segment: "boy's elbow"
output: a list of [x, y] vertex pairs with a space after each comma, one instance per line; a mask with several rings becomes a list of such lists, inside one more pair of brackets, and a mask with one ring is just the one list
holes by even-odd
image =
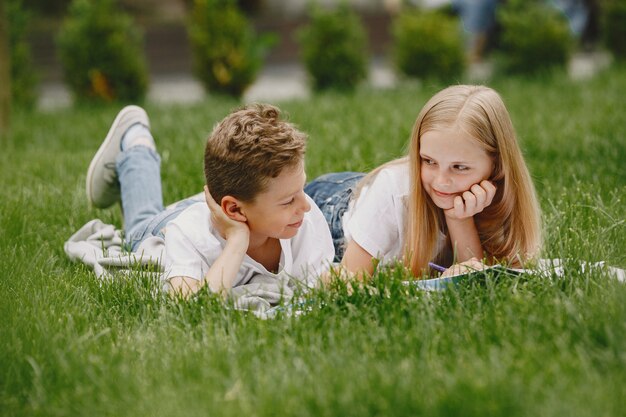
[[188, 277], [181, 276], [177, 276], [169, 279], [169, 291], [171, 295], [180, 297], [187, 298], [196, 293], [201, 289], [203, 284], [201, 281]]

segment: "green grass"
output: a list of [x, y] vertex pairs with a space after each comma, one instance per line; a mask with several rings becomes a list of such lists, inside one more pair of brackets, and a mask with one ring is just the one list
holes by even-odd
[[[228, 310], [206, 294], [185, 303], [150, 294], [155, 284], [143, 278], [100, 284], [86, 267], [69, 262], [62, 249], [64, 241], [80, 226], [94, 217], [121, 225], [120, 210], [88, 210], [84, 195], [84, 176], [89, 162], [119, 108], [109, 107], [15, 115], [13, 134], [0, 153], [0, 271], [0, 415], [66, 416], [269, 415], [319, 416], [406, 415], [453, 416], [622, 416], [626, 407], [626, 286], [608, 278], [601, 269], [583, 274], [572, 261], [564, 278], [551, 280], [519, 279], [425, 295], [400, 285], [396, 273], [383, 273], [374, 278], [375, 291], [337, 289], [311, 296], [312, 309], [307, 315], [262, 321], [244, 313]], [[585, 82], [572, 82], [557, 76], [540, 80], [508, 79], [491, 83], [502, 95], [510, 110], [540, 195], [546, 232], [545, 257], [606, 262], [626, 268], [626, 169], [626, 113], [622, 102], [626, 92], [626, 67], [615, 67]], [[403, 153], [414, 120], [423, 103], [442, 86], [404, 85], [396, 91], [361, 90], [352, 96], [330, 94], [279, 104], [310, 137], [307, 159], [308, 178], [331, 171], [366, 170]], [[163, 160], [162, 170], [166, 204], [202, 190], [202, 142], [211, 129], [236, 103], [213, 99], [188, 107], [147, 106]]]

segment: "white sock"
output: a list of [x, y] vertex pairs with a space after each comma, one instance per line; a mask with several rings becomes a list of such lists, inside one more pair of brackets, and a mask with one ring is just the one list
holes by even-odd
[[144, 126], [143, 124], [137, 123], [130, 127], [124, 134], [121, 141], [121, 149], [124, 150], [138, 145], [142, 145], [148, 147], [152, 149], [156, 149], [155, 141], [148, 127]]

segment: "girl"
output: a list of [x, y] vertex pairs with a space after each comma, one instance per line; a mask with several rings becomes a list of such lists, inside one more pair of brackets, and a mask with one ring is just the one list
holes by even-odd
[[352, 274], [373, 273], [375, 257], [384, 264], [399, 261], [419, 277], [429, 273], [429, 262], [447, 266], [476, 258], [490, 263], [506, 262], [513, 266], [520, 266], [528, 259], [538, 254], [541, 244], [540, 213], [534, 188], [515, 135], [510, 117], [500, 96], [492, 89], [482, 86], [459, 85], [446, 88], [430, 99], [419, 113], [412, 132], [409, 155], [382, 165], [366, 176], [356, 173], [327, 174], [311, 182], [305, 189], [323, 211], [331, 229], [336, 249], [336, 260], [340, 259], [343, 267]]

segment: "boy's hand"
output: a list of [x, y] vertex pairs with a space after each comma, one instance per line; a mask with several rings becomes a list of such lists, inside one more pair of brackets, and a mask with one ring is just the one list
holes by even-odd
[[234, 238], [238, 238], [246, 242], [246, 249], [249, 242], [249, 237], [250, 233], [248, 225], [245, 222], [233, 220], [226, 215], [222, 209], [213, 198], [210, 193], [208, 186], [204, 185], [205, 200], [211, 212], [211, 216], [214, 224], [217, 229], [227, 241]]
[[456, 196], [454, 199], [454, 206], [451, 208], [444, 211], [446, 218], [452, 220], [458, 220], [470, 218], [483, 211], [486, 207], [490, 205], [496, 193], [496, 188], [494, 184], [487, 180], [484, 180], [477, 184], [472, 185], [469, 190], [464, 192], [461, 196]]

